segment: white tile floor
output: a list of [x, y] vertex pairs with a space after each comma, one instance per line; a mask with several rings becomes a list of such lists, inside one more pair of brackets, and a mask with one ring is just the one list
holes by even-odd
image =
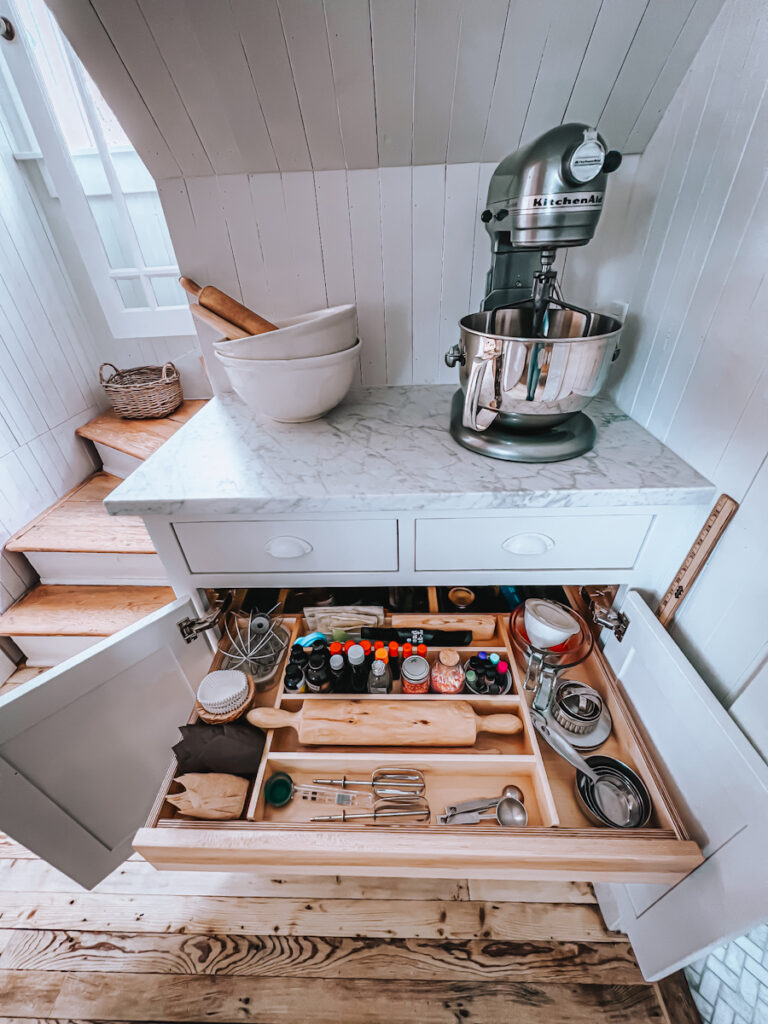
[[768, 924], [764, 924], [731, 943], [715, 950], [706, 958], [689, 966], [685, 972], [695, 1001], [704, 1024], [768, 1024]]

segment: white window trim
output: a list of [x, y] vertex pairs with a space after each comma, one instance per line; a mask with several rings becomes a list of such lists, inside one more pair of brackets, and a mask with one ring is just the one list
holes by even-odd
[[[13, 41], [4, 41], [2, 53], [41, 151], [45, 169], [61, 202], [64, 213], [111, 331], [116, 339], [188, 335], [195, 334], [189, 307], [185, 305], [158, 307], [148, 277], [176, 275], [177, 267], [143, 268], [140, 251], [138, 263], [142, 270], [122, 270], [110, 267], [105, 248], [83, 189], [28, 45], [22, 22], [13, 0], [6, 0], [7, 15], [17, 29]], [[116, 278], [139, 277], [148, 301], [147, 308], [125, 308], [116, 284]], [[134, 254], [138, 245], [124, 201], [122, 209], [116, 195], [120, 217], [128, 217], [129, 227], [127, 238]], [[104, 166], [108, 179], [116, 173], [108, 153]], [[18, 154], [24, 159], [37, 158], [37, 153]]]

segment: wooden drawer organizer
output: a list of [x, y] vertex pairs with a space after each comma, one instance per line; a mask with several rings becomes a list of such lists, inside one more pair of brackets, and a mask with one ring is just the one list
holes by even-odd
[[[540, 748], [531, 720], [521, 673], [507, 636], [506, 615], [498, 615], [493, 639], [461, 649], [462, 661], [478, 648], [497, 652], [511, 667], [515, 688], [506, 696], [399, 695], [397, 700], [469, 701], [478, 714], [513, 711], [522, 717], [523, 732], [511, 737], [481, 733], [474, 748], [304, 747], [292, 728], [268, 732], [259, 771], [251, 787], [242, 819], [228, 823], [185, 820], [164, 797], [177, 789], [174, 763], [146, 828], [137, 833], [135, 848], [159, 868], [251, 869], [260, 865], [308, 873], [399, 874], [403, 871], [434, 877], [483, 877], [572, 880], [664, 881], [678, 878], [701, 862], [700, 850], [688, 837], [603, 656], [596, 650], [584, 664], [569, 672], [569, 677], [583, 679], [602, 693], [614, 720], [614, 733], [599, 751], [625, 760], [645, 780], [655, 811], [647, 829], [628, 831], [596, 828], [582, 813], [574, 796], [574, 770], [545, 746]], [[312, 815], [334, 813], [333, 804], [309, 804], [297, 798], [281, 809], [265, 804], [262, 784], [275, 771], [287, 771], [297, 783], [336, 773], [365, 779], [376, 766], [413, 765], [424, 771], [431, 818], [429, 824], [309, 823]], [[503, 829], [493, 821], [479, 825], [439, 825], [435, 821], [448, 802], [498, 793], [510, 782], [522, 788], [530, 821], [525, 829]], [[283, 691], [284, 664], [271, 691], [257, 695], [257, 702], [297, 711], [304, 701], [338, 699], [339, 695], [297, 695]], [[291, 620], [291, 641], [306, 630], [302, 619]], [[384, 698], [364, 694], [355, 700], [376, 701]]]

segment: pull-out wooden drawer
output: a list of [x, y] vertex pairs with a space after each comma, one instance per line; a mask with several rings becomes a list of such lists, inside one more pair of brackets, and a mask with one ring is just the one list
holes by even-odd
[[[699, 847], [689, 840], [602, 656], [596, 653], [569, 674], [599, 688], [612, 714], [615, 731], [599, 752], [620, 757], [643, 777], [655, 808], [647, 828], [627, 831], [596, 828], [582, 814], [573, 791], [575, 771], [550, 751], [541, 751], [532, 725], [520, 670], [506, 638], [506, 619], [499, 615], [494, 640], [481, 646], [506, 658], [513, 668], [514, 690], [509, 696], [398, 696], [401, 701], [468, 701], [478, 715], [509, 711], [522, 717], [523, 732], [510, 736], [480, 733], [473, 748], [304, 747], [292, 727], [269, 732], [262, 761], [241, 820], [217, 824], [182, 818], [164, 797], [177, 789], [173, 766], [147, 826], [136, 835], [134, 847], [159, 869], [269, 870], [296, 873], [439, 877], [656, 882], [677, 880], [701, 862]], [[295, 799], [283, 808], [270, 807], [264, 800], [264, 781], [275, 771], [286, 771], [296, 783], [342, 774], [363, 780], [377, 766], [406, 764], [423, 770], [432, 817], [424, 824], [309, 823], [309, 817], [335, 810]], [[477, 825], [440, 825], [436, 818], [448, 802], [499, 793], [510, 782], [522, 788], [529, 817], [528, 827], [503, 829], [494, 821]], [[281, 681], [272, 692], [262, 695], [261, 703], [296, 711], [307, 701], [324, 702], [338, 697], [285, 694]], [[375, 702], [383, 698], [367, 695], [358, 699]]]
[[580, 515], [571, 509], [567, 516], [550, 515], [446, 519], [426, 518], [416, 520], [415, 563], [416, 571], [540, 569], [629, 569], [634, 565], [653, 518], [650, 514], [630, 515], [626, 514]]
[[398, 567], [398, 532], [396, 520], [357, 519], [348, 521], [268, 521], [184, 522], [175, 524], [174, 529], [191, 573], [278, 573], [282, 574], [324, 572], [395, 572]]

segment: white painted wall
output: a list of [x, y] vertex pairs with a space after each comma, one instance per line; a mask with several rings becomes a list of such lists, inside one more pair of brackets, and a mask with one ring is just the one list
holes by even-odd
[[[491, 171], [502, 157], [564, 119], [597, 124], [612, 147], [641, 152], [724, 0], [538, 0], [236, 0], [206, 5], [193, 0], [48, 0], [63, 29], [158, 183], [179, 264], [186, 275], [230, 292], [265, 315], [278, 318], [339, 302], [357, 302], [363, 346], [362, 381], [371, 385], [455, 381], [442, 356], [456, 340], [458, 318], [479, 307], [490, 257], [489, 239], [479, 220]], [[572, 258], [575, 283], [614, 299], [608, 265], [616, 225], [602, 225], [601, 236], [608, 244]], [[632, 160], [610, 187], [605, 220], [621, 217]], [[211, 358], [208, 370], [221, 390], [230, 385]], [[210, 355], [211, 330], [198, 328], [204, 348]], [[609, 276], [596, 286], [594, 266]]]
[[[762, 0], [728, 0], [640, 161], [624, 229], [622, 249], [636, 253], [625, 280], [632, 312], [623, 340], [624, 358], [613, 388], [618, 404], [742, 505], [739, 511], [672, 628], [683, 649], [726, 706], [765, 672], [768, 659], [768, 369], [768, 186], [768, 103], [766, 99], [766, 69], [768, 65], [768, 9]], [[768, 756], [767, 734], [763, 726], [763, 753]]]
[[[444, 366], [443, 355], [458, 339], [458, 319], [481, 306], [490, 262], [490, 239], [480, 219], [495, 163], [464, 163], [348, 170], [222, 175], [160, 181], [159, 189], [175, 248], [186, 274], [201, 282], [215, 283], [267, 317], [277, 319], [340, 303], [357, 302], [362, 346], [362, 382], [368, 384], [453, 383], [457, 372]], [[595, 239], [587, 248], [569, 253], [563, 287], [577, 300], [606, 302], [626, 296], [615, 294], [622, 276], [618, 245], [638, 157], [629, 157], [609, 183], [607, 204]]]
[[724, 0], [402, 0], [148, 0], [49, 0], [49, 5], [155, 179], [249, 173], [493, 162], [562, 120], [583, 120], [599, 126], [614, 147], [633, 153], [642, 152]]
[[[74, 434], [75, 428], [95, 415], [100, 398], [93, 368], [99, 363], [98, 345], [74, 293], [71, 282], [26, 177], [11, 155], [11, 146], [4, 123], [0, 117], [0, 550], [9, 536], [94, 470], [86, 447]], [[7, 553], [0, 558], [0, 611], [19, 598], [35, 579], [25, 559]]]

